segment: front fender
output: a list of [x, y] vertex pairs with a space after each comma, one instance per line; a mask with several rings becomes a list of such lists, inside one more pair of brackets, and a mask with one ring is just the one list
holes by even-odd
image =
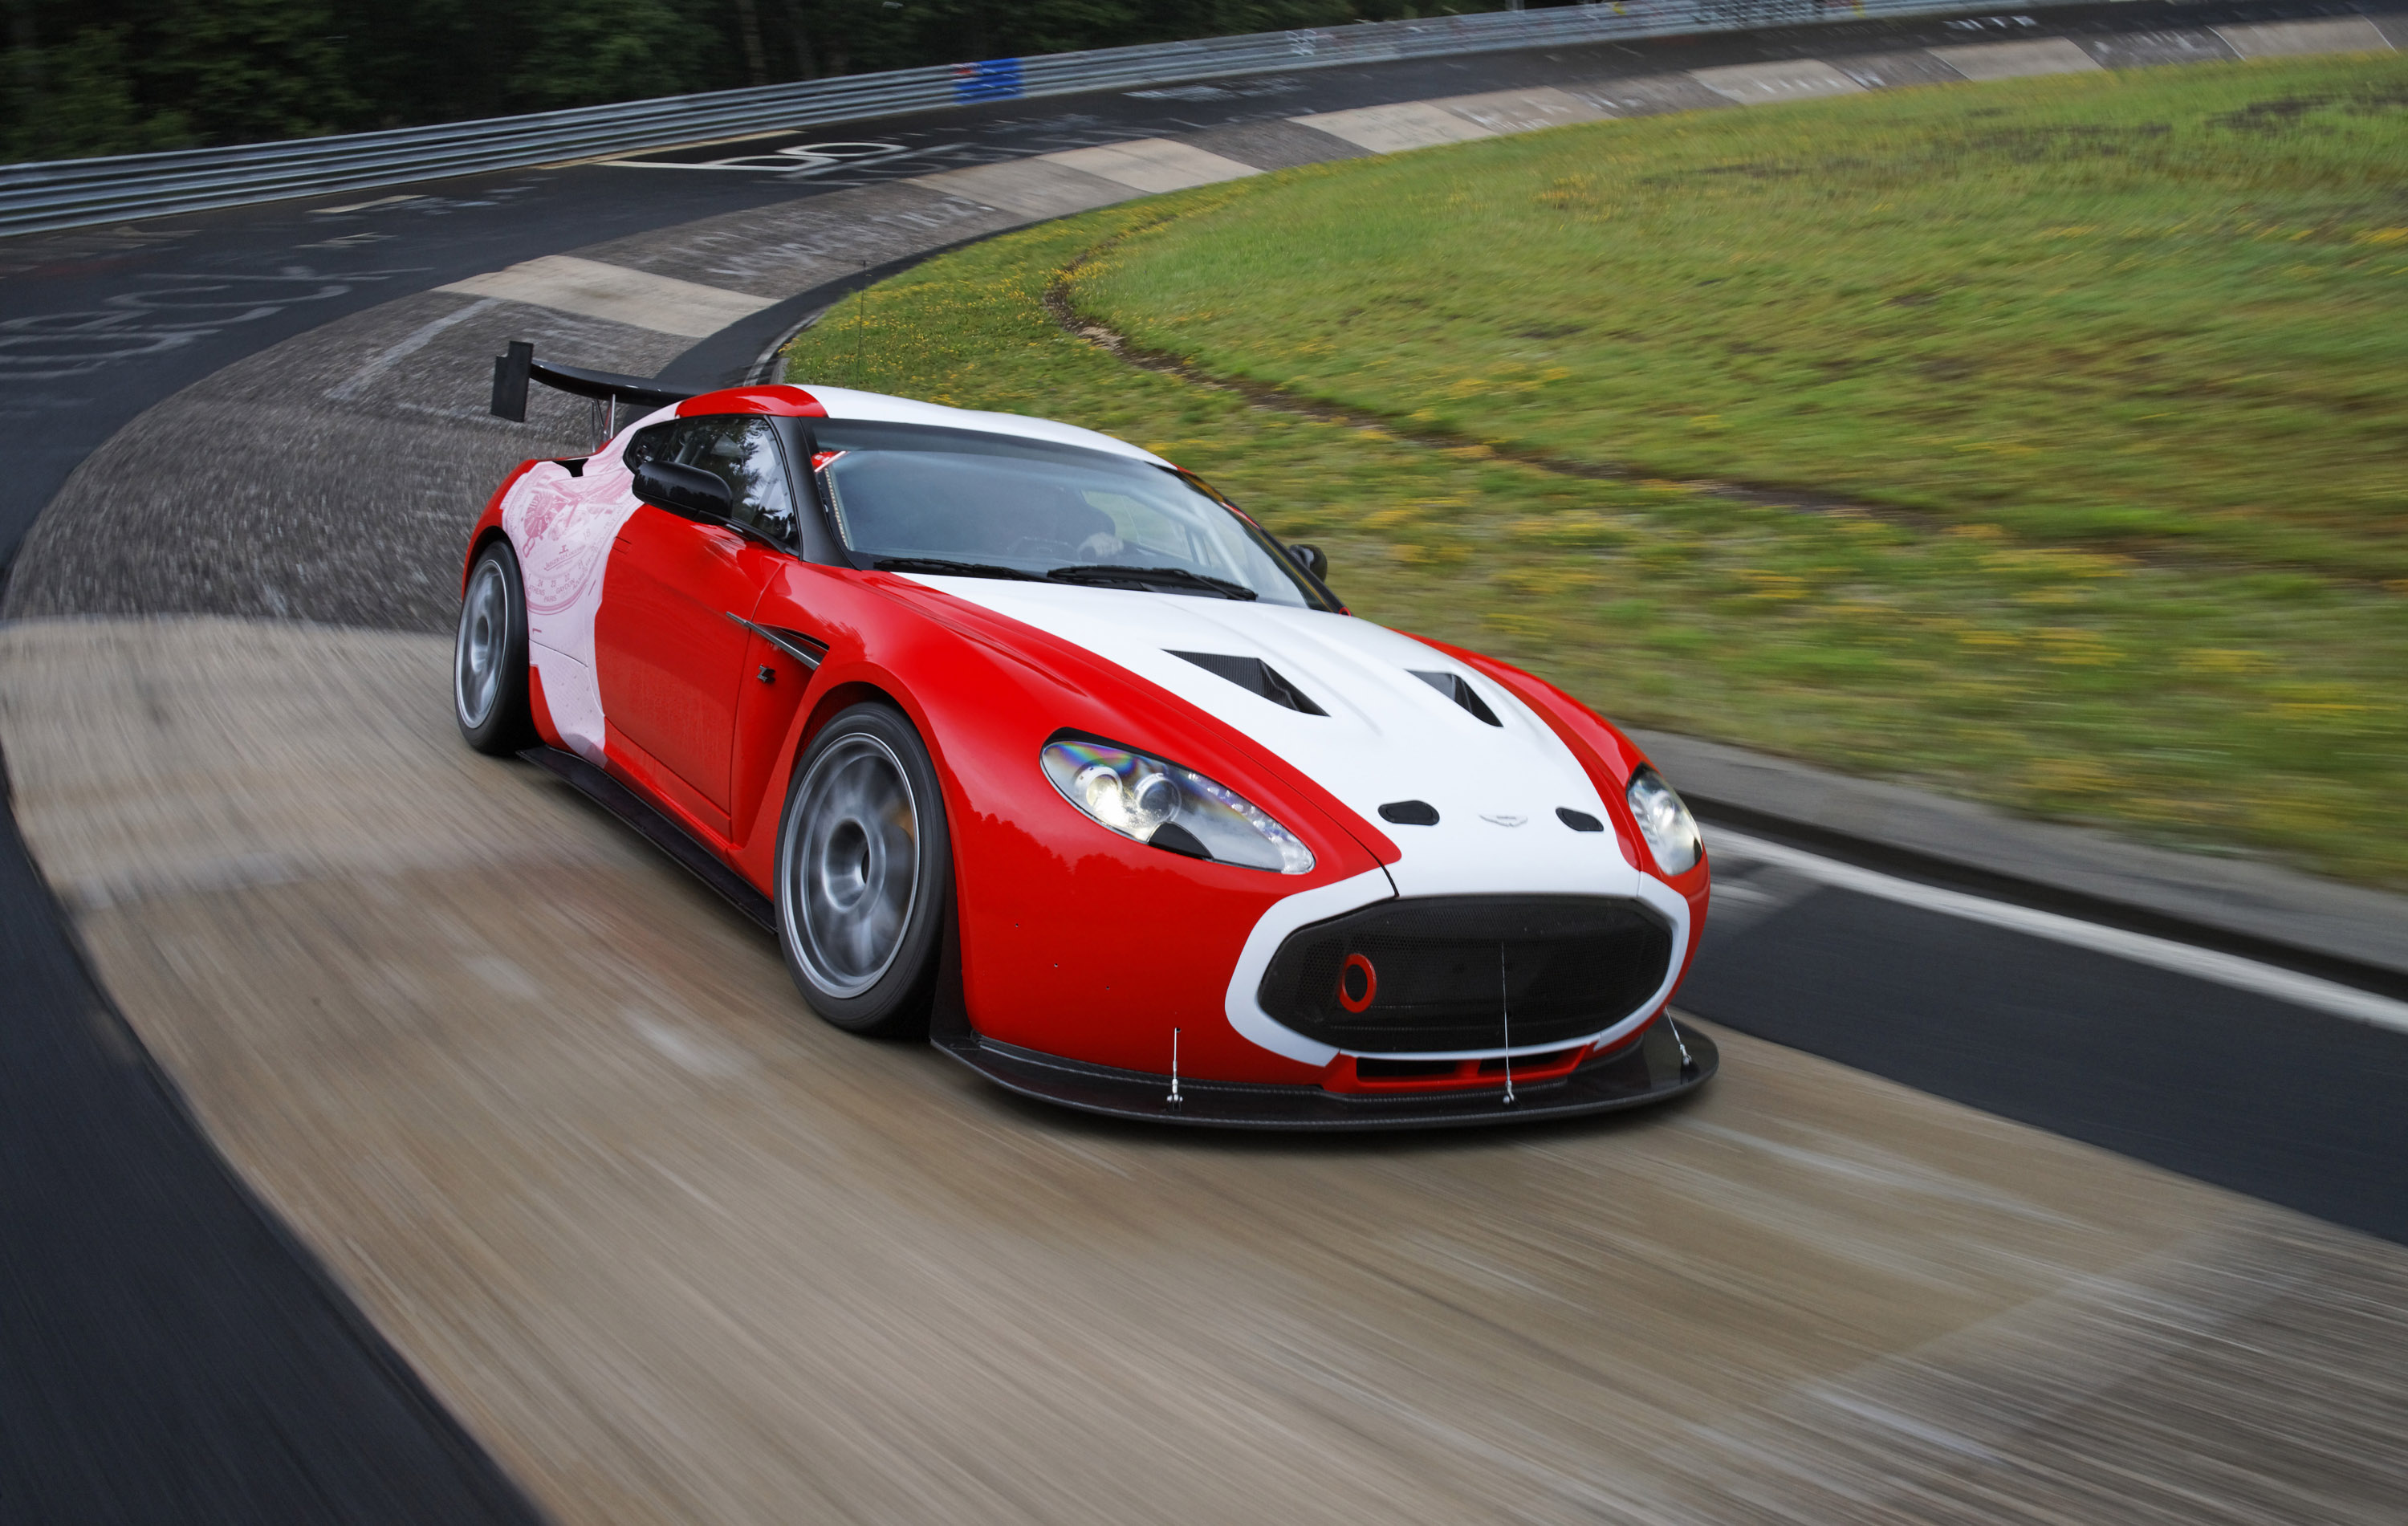
[[[942, 785], [953, 844], [966, 1007], [982, 1036], [1098, 1065], [1165, 1072], [1177, 1029], [1183, 1072], [1231, 1080], [1308, 1084], [1319, 1073], [1248, 1040], [1229, 1023], [1222, 996], [1250, 934], [1273, 904], [1297, 893], [1378, 871], [1387, 840], [1213, 717], [1138, 678], [1034, 630], [905, 579], [797, 565], [765, 595], [756, 621], [798, 629], [830, 647], [765, 770], [744, 793], [755, 805], [739, 868], [760, 886], [773, 884], [777, 823], [795, 765], [832, 707], [818, 697], [880, 694], [902, 710], [932, 751]], [[1229, 786], [1281, 820], [1313, 851], [1314, 870], [1297, 876], [1184, 857], [1110, 832], [1067, 801], [1039, 770], [1040, 748], [1062, 728], [1089, 732], [1172, 758]]]
[[511, 489], [531, 470], [541, 463], [538, 458], [520, 462], [509, 472], [493, 493], [469, 535], [460, 574], [460, 594], [465, 600], [469, 573], [477, 557], [489, 540], [503, 534], [502, 520], [504, 507]]

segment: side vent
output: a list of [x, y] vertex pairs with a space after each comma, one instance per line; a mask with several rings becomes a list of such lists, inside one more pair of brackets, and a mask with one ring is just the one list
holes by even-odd
[[1392, 824], [1421, 826], [1436, 826], [1440, 818], [1436, 807], [1417, 799], [1384, 803], [1378, 808], [1379, 816]]
[[1415, 677], [1427, 684], [1477, 719], [1492, 727], [1501, 727], [1501, 722], [1464, 678], [1451, 671], [1409, 670]]
[[1592, 814], [1569, 808], [1558, 807], [1555, 812], [1560, 821], [1574, 831], [1594, 833], [1604, 831], [1603, 822]]
[[1169, 655], [1182, 658], [1276, 704], [1307, 715], [1325, 716], [1327, 713], [1262, 659], [1254, 657], [1169, 650]]
[[787, 628], [759, 625], [725, 611], [726, 619], [762, 638], [767, 642], [793, 658], [807, 670], [816, 670], [830, 649], [827, 642]]

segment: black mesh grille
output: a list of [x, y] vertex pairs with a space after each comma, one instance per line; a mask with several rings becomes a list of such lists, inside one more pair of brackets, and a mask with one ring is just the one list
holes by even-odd
[[[1549, 897], [1457, 897], [1389, 901], [1300, 929], [1285, 940], [1267, 970], [1257, 996], [1267, 1013], [1301, 1033], [1342, 1049], [1374, 1054], [1502, 1047], [1508, 999], [1512, 1046], [1563, 1042], [1600, 1030], [1634, 1011], [1663, 981], [1672, 954], [1670, 926], [1639, 902], [1603, 898]], [[1369, 1001], [1359, 1012], [1346, 1010], [1340, 976], [1351, 956], [1369, 960], [1377, 980]]]

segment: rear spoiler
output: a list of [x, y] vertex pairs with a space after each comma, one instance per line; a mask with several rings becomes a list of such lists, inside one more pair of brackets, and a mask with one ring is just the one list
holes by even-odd
[[530, 382], [538, 382], [558, 391], [593, 399], [596, 404], [596, 422], [601, 439], [606, 440], [616, 434], [616, 416], [622, 402], [644, 412], [697, 396], [694, 390], [664, 386], [653, 380], [537, 361], [530, 341], [510, 341], [504, 354], [495, 358], [490, 411], [494, 416], [513, 422], [524, 422]]

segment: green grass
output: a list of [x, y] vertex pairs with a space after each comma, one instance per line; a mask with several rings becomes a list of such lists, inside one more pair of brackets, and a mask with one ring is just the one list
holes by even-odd
[[[2388, 584], [2401, 536], [2401, 315], [2408, 243], [2363, 238], [2408, 223], [2401, 184], [2408, 69], [2381, 60], [2029, 81], [1591, 127], [1285, 173], [1120, 207], [975, 246], [881, 286], [796, 341], [795, 376], [1070, 420], [1142, 442], [1211, 477], [1284, 535], [1327, 545], [1336, 584], [1359, 614], [1495, 652], [1552, 677], [1611, 714], [2203, 849], [2260, 851], [2363, 882], [2408, 886], [2408, 581]], [[1124, 362], [1060, 329], [1042, 299], [1063, 281], [1082, 312], [1198, 366], [1397, 421], [1389, 430], [1324, 422]], [[2262, 289], [2214, 302], [2130, 250], [2109, 256], [2105, 212], [2049, 222], [2037, 202], [2096, 207], [2118, 198], [2203, 232], [2186, 257], [2225, 282], [2263, 257]], [[2157, 366], [2194, 387], [2169, 420], [2141, 420], [2126, 343], [2156, 324]], [[1995, 396], [1987, 439], [1918, 443], [1904, 417]], [[1870, 507], [1804, 511], [1668, 479], [1791, 483]], [[1886, 157], [1888, 167], [1698, 177], [1698, 166], [1806, 161]], [[1993, 251], [1951, 284], [1899, 285], [1937, 251]], [[1978, 356], [1986, 380], [1961, 392], [1928, 371], [1932, 356]], [[1905, 200], [1950, 212], [1877, 238], [1870, 230]], [[1627, 482], [1553, 472], [1513, 452], [1634, 472]], [[2059, 149], [2127, 140], [2081, 130], [2154, 122], [2120, 156]], [[1641, 187], [1654, 210], [1626, 214], [1606, 185]], [[1858, 228], [1865, 274], [1842, 272], [1846, 228]], [[2280, 241], [2229, 231], [2291, 216]], [[2098, 231], [2025, 241], [2022, 229], [2059, 225]], [[2228, 502], [2243, 478], [2284, 490]], [[2153, 318], [2142, 292], [2159, 291], [2180, 310]], [[2261, 358], [2225, 377], [2224, 346]], [[1682, 255], [1660, 230], [1695, 224]], [[2027, 163], [2010, 142], [2057, 144]]]
[[1079, 299], [1140, 340], [1206, 366], [1461, 436], [1651, 474], [1786, 486], [2000, 525], [2050, 542], [2172, 549], [2384, 579], [2408, 569], [2408, 59], [2051, 79], [1988, 91], [1941, 90], [1552, 133], [1288, 179], [1136, 238], [1080, 282]]

